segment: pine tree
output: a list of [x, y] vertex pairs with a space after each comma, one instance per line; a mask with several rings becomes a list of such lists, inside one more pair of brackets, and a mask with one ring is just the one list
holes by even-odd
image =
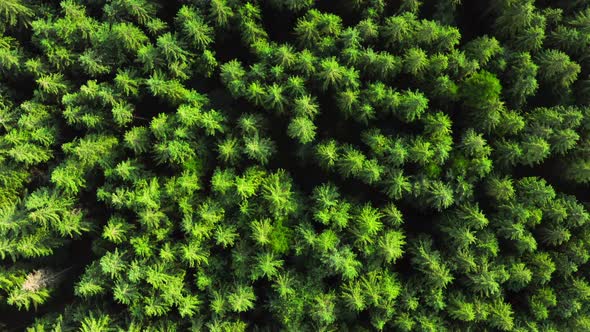
[[230, 20], [235, 14], [230, 6], [228, 5], [226, 0], [214, 0], [209, 3], [209, 15], [210, 19], [214, 22], [216, 26], [224, 28], [228, 26]]
[[414, 76], [417, 76], [423, 72], [427, 68], [428, 64], [428, 60], [426, 54], [422, 49], [413, 48], [406, 51], [403, 60], [404, 70], [408, 73]]
[[566, 174], [567, 178], [575, 182], [582, 183], [586, 183], [590, 182], [590, 162], [583, 159], [578, 159], [568, 164]]
[[385, 41], [386, 47], [390, 48], [400, 44], [408, 41], [408, 39], [412, 38], [415, 27], [415, 22], [416, 18], [412, 13], [406, 12], [399, 16], [393, 16], [386, 18], [383, 28], [382, 34]]
[[244, 312], [249, 310], [253, 308], [256, 300], [256, 295], [255, 295], [252, 287], [238, 284], [234, 286], [234, 290], [229, 295], [227, 299], [229, 305], [231, 310], [235, 312]]
[[432, 249], [432, 240], [428, 238], [422, 237], [415, 241], [410, 248], [410, 252], [412, 253], [412, 261], [418, 271], [422, 273], [428, 285], [437, 288], [445, 288], [448, 284], [454, 280], [450, 270], [442, 260], [439, 251]]
[[543, 70], [539, 72], [539, 76], [545, 83], [553, 85], [557, 89], [568, 89], [577, 79], [581, 69], [578, 63], [573, 62], [567, 54], [557, 50], [548, 49], [541, 52], [537, 57], [538, 64]]
[[25, 24], [29, 24], [30, 20], [34, 15], [34, 11], [30, 8], [23, 4], [21, 0], [9, 0], [3, 1], [0, 5], [0, 13], [3, 20], [7, 26], [14, 26], [18, 23]]
[[316, 126], [311, 120], [303, 116], [299, 116], [292, 119], [288, 127], [287, 132], [290, 137], [298, 140], [301, 144], [305, 144], [309, 143], [313, 141], [315, 137]]
[[340, 65], [337, 61], [333, 56], [332, 58], [325, 59], [320, 62], [320, 70], [317, 75], [320, 80], [322, 84], [322, 90], [327, 90], [330, 86], [337, 89], [343, 84], [344, 74], [345, 68]]
[[244, 152], [249, 158], [258, 162], [261, 164], [265, 164], [268, 163], [270, 156], [275, 153], [276, 148], [274, 142], [268, 138], [264, 138], [257, 135], [252, 136], [244, 138]]
[[295, 199], [294, 194], [291, 189], [292, 186], [290, 177], [286, 174], [284, 170], [280, 170], [268, 176], [262, 184], [262, 196], [269, 204], [272, 213], [277, 216], [283, 216], [288, 215], [296, 211], [298, 207], [297, 201]]
[[469, 106], [478, 109], [484, 109], [488, 105], [494, 104], [500, 99], [501, 87], [499, 80], [492, 74], [483, 70], [471, 76], [462, 83], [461, 90], [461, 94], [465, 99], [465, 103]]
[[181, 27], [184, 34], [188, 37], [191, 46], [197, 49], [202, 50], [206, 49], [213, 41], [213, 29], [207, 25], [203, 18], [194, 8], [187, 6], [181, 7], [176, 15], [176, 20]]
[[400, 116], [401, 119], [406, 122], [412, 122], [421, 117], [428, 107], [429, 101], [424, 94], [419, 91], [412, 91], [410, 90], [405, 92], [399, 96], [399, 103], [394, 110], [395, 114]]

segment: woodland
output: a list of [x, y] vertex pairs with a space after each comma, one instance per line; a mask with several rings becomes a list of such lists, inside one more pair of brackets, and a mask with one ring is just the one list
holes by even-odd
[[590, 331], [590, 0], [0, 0], [0, 330], [33, 332], [314, 331], [503, 331], [536, 332]]

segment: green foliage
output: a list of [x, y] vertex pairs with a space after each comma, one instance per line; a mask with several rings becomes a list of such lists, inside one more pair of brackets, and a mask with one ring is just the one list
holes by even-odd
[[399, 98], [397, 108], [394, 112], [400, 116], [403, 121], [410, 122], [420, 118], [422, 114], [428, 107], [428, 100], [421, 92], [417, 91], [407, 91], [400, 95]]
[[17, 23], [26, 24], [30, 22], [30, 20], [34, 15], [34, 11], [30, 8], [24, 3], [20, 0], [9, 0], [3, 1], [0, 5], [0, 13], [4, 23], [3, 25], [12, 26], [16, 25]]
[[545, 83], [550, 84], [556, 89], [564, 88], [567, 89], [575, 82], [581, 69], [579, 65], [571, 60], [568, 55], [558, 50], [547, 49], [543, 51], [538, 57], [539, 66], [544, 69], [539, 72], [540, 77]]
[[472, 75], [464, 81], [461, 87], [461, 94], [464, 98], [467, 105], [477, 109], [483, 109], [489, 105], [496, 103], [499, 100], [501, 91], [501, 85], [499, 80], [491, 73], [486, 71], [482, 71]]
[[590, 331], [589, 305], [590, 216], [586, 194], [590, 180], [590, 107], [587, 49], [590, 45], [590, 11], [584, 1], [495, 1], [473, 4], [458, 0], [418, 1], [347, 0], [342, 2], [299, 0], [246, 1], [226, 0], [169, 2], [157, 0], [74, 1], [0, 0], [0, 308], [0, 330], [47, 331]]
[[416, 241], [410, 250], [412, 254], [412, 261], [415, 265], [417, 269], [421, 274], [427, 284], [432, 287], [439, 288], [444, 288], [454, 279], [450, 270], [442, 260], [439, 252], [432, 249], [432, 240], [425, 238], [421, 238], [416, 240]]
[[309, 119], [305, 117], [294, 117], [290, 123], [287, 130], [289, 136], [293, 138], [298, 140], [302, 144], [306, 144], [311, 142], [314, 140], [316, 133], [316, 127], [313, 122]]

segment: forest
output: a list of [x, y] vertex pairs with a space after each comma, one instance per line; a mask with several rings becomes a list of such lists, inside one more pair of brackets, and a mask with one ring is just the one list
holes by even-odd
[[0, 331], [67, 332], [285, 331], [289, 332], [450, 331], [590, 332], [590, 0], [0, 0]]

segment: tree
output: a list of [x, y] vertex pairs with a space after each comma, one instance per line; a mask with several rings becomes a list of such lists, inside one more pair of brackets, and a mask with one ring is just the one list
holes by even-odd
[[494, 130], [498, 131], [501, 134], [517, 134], [523, 130], [525, 126], [525, 121], [523, 117], [515, 111], [510, 111], [502, 110], [500, 116], [499, 123], [495, 124]]
[[350, 310], [356, 312], [360, 312], [366, 308], [366, 303], [362, 288], [358, 282], [350, 282], [345, 286], [343, 287], [341, 296], [344, 302], [346, 307]]
[[127, 125], [133, 121], [133, 114], [134, 110], [132, 104], [122, 103], [117, 103], [111, 110], [113, 118], [116, 124], [123, 127]]
[[[356, 64], [355, 67], [362, 66], [368, 74], [382, 80], [387, 80], [398, 74], [402, 68], [402, 59], [387, 52], [375, 52], [370, 47], [359, 52], [357, 57], [354, 53], [348, 53], [351, 64]], [[413, 54], [408, 54], [404, 61], [405, 61], [407, 57], [408, 62], [416, 61], [420, 62], [420, 59], [410, 58]], [[423, 64], [417, 63], [413, 63], [407, 65], [419, 67]]]
[[221, 66], [221, 72], [220, 76], [222, 81], [229, 89], [231, 93], [235, 96], [239, 96], [243, 95], [246, 84], [245, 83], [245, 79], [246, 73], [242, 66], [242, 64], [236, 60], [231, 60]]
[[292, 47], [288, 45], [283, 44], [274, 50], [274, 60], [276, 64], [281, 66], [287, 69], [289, 69], [293, 67], [296, 61], [296, 55]]
[[269, 108], [274, 110], [278, 113], [282, 113], [286, 105], [287, 100], [283, 93], [283, 87], [275, 83], [268, 87], [266, 96], [265, 101], [265, 105]]
[[263, 165], [268, 163], [270, 156], [275, 153], [276, 149], [274, 142], [269, 138], [260, 137], [257, 133], [256, 135], [244, 138], [244, 151], [247, 156], [251, 159], [256, 161]]
[[450, 270], [442, 260], [439, 251], [432, 249], [432, 240], [426, 237], [420, 237], [412, 243], [409, 250], [412, 254], [412, 261], [416, 268], [422, 275], [429, 286], [437, 288], [445, 288], [448, 284], [454, 280]]
[[145, 35], [141, 29], [132, 23], [117, 23], [112, 26], [110, 33], [112, 40], [117, 45], [123, 50], [131, 54], [137, 54], [140, 60], [148, 67], [153, 66], [156, 62], [151, 53], [155, 50], [148, 43], [149, 38]]
[[533, 62], [529, 53], [516, 53], [509, 61], [510, 72], [511, 74], [509, 78], [510, 86], [506, 91], [515, 101], [516, 105], [522, 105], [528, 97], [534, 95], [538, 88], [537, 76], [539, 67]]
[[210, 110], [205, 112], [200, 113], [198, 118], [197, 125], [199, 127], [209, 136], [214, 136], [223, 133], [226, 129], [224, 123], [226, 120], [224, 116], [221, 112], [214, 110]]
[[508, 166], [513, 166], [520, 162], [522, 157], [523, 153], [521, 145], [517, 142], [509, 140], [502, 139], [497, 142], [494, 148], [496, 156], [496, 160], [498, 160], [501, 165]]
[[351, 146], [346, 145], [343, 149], [342, 156], [338, 160], [339, 171], [343, 177], [358, 177], [361, 173], [366, 159], [365, 155]]
[[159, 74], [155, 72], [146, 82], [152, 95], [156, 97], [162, 98], [172, 104], [176, 105], [180, 104], [188, 98], [189, 92], [178, 80], [168, 80], [164, 78]]
[[320, 143], [316, 146], [316, 150], [315, 154], [321, 167], [328, 169], [335, 167], [340, 157], [339, 149], [340, 149], [335, 140], [325, 141]]
[[454, 202], [454, 193], [452, 189], [446, 184], [440, 181], [433, 181], [428, 185], [427, 194], [427, 201], [430, 205], [432, 207], [440, 211], [445, 209], [451, 206]]
[[265, 119], [259, 114], [246, 113], [241, 115], [237, 122], [237, 126], [240, 130], [241, 134], [245, 136], [250, 136], [255, 135], [260, 133], [264, 130], [265, 124]]
[[488, 310], [489, 314], [488, 322], [492, 327], [497, 328], [504, 331], [508, 331], [513, 329], [514, 325], [513, 315], [513, 311], [511, 305], [500, 301], [496, 300], [488, 306]]
[[139, 91], [138, 86], [139, 88], [139, 83], [135, 72], [130, 71], [126, 70], [118, 70], [115, 78], [114, 79], [115, 87], [122, 91], [126, 96], [137, 96]]
[[590, 32], [590, 11], [587, 9], [577, 12], [570, 20], [568, 23], [572, 26], [576, 27], [579, 30], [585, 33], [586, 33]]
[[156, 44], [159, 50], [165, 57], [166, 61], [171, 62], [175, 62], [186, 63], [190, 54], [190, 53], [184, 50], [182, 42], [178, 40], [176, 36], [170, 33], [166, 33], [157, 38]]
[[566, 170], [566, 177], [572, 181], [580, 183], [586, 183], [590, 182], [590, 161], [582, 159], [575, 159], [572, 163], [568, 163]]
[[358, 105], [360, 99], [360, 95], [359, 91], [347, 90], [340, 92], [337, 96], [337, 103], [338, 107], [345, 115], [350, 116], [354, 113], [354, 111]]
[[325, 225], [331, 225], [336, 228], [341, 229], [346, 227], [351, 219], [351, 215], [349, 212], [351, 209], [351, 204], [340, 197], [337, 187], [331, 184], [324, 184], [313, 189], [313, 198], [315, 202], [314, 220], [315, 220]]
[[369, 159], [364, 161], [363, 169], [359, 177], [362, 181], [368, 184], [378, 183], [381, 179], [385, 170], [385, 168], [381, 165], [379, 163], [376, 159]]
[[238, 313], [247, 311], [253, 308], [256, 300], [256, 296], [252, 287], [239, 284], [234, 286], [234, 291], [229, 294], [227, 300], [230, 306], [231, 310]]
[[14, 69], [18, 69], [20, 67], [21, 57], [22, 56], [20, 50], [16, 47], [14, 38], [4, 37], [0, 37], [0, 67], [2, 71], [6, 73]]
[[129, 16], [136, 20], [141, 24], [146, 24], [153, 20], [155, 16], [157, 7], [154, 4], [144, 0], [116, 0], [105, 6], [104, 11], [112, 20], [121, 19], [122, 17]]
[[263, 28], [261, 22], [261, 13], [259, 7], [250, 3], [246, 3], [246, 4], [240, 7], [238, 11], [239, 13], [239, 17], [241, 33], [243, 42], [249, 45], [252, 45], [258, 43], [264, 43], [267, 41], [268, 37], [266, 32]]
[[84, 53], [78, 57], [78, 61], [85, 71], [87, 73], [92, 77], [100, 76], [100, 75], [109, 73], [112, 70], [110, 66], [104, 64], [102, 57], [92, 50], [89, 50]]
[[119, 277], [124, 270], [126, 269], [126, 265], [123, 259], [123, 253], [119, 253], [117, 249], [114, 250], [116, 251], [107, 253], [101, 257], [100, 262], [101, 269], [103, 274], [108, 275], [111, 279], [115, 279], [115, 277]]
[[356, 244], [364, 251], [369, 251], [367, 249], [373, 244], [374, 238], [383, 227], [381, 220], [383, 216], [379, 210], [374, 208], [368, 204], [363, 205], [355, 219], [355, 225], [352, 232], [356, 238], [355, 244]]
[[73, 162], [67, 162], [59, 166], [54, 169], [51, 174], [51, 182], [55, 184], [57, 188], [61, 188], [65, 192], [69, 194], [76, 194], [82, 189], [86, 187], [86, 182], [84, 169], [79, 167]]
[[514, 198], [515, 192], [512, 179], [508, 177], [501, 178], [494, 176], [489, 178], [486, 185], [486, 192], [489, 196], [498, 201], [508, 201]]
[[230, 20], [234, 15], [232, 8], [228, 5], [226, 0], [214, 0], [209, 3], [209, 18], [214, 22], [216, 26], [224, 28], [228, 26]]
[[149, 147], [150, 141], [150, 135], [149, 130], [145, 127], [134, 127], [125, 133], [124, 139], [125, 143], [125, 146], [132, 150], [137, 154], [143, 153], [147, 151]]
[[465, 51], [467, 56], [477, 61], [481, 65], [485, 65], [495, 56], [502, 53], [503, 49], [498, 40], [493, 37], [483, 36], [470, 41], [465, 47]]
[[532, 1], [524, 1], [521, 3], [506, 3], [498, 2], [494, 8], [501, 14], [496, 18], [495, 25], [496, 30], [502, 34], [507, 35], [514, 35], [530, 26], [533, 20], [535, 8]]
[[268, 176], [262, 184], [262, 196], [268, 203], [273, 214], [277, 216], [286, 216], [296, 211], [298, 207], [297, 201], [295, 199], [294, 194], [291, 189], [292, 184], [291, 179], [285, 172], [284, 170], [280, 170]]
[[418, 48], [413, 48], [406, 51], [403, 59], [404, 71], [414, 76], [417, 76], [423, 72], [427, 68], [428, 64], [428, 59], [426, 53], [422, 50]]
[[525, 263], [512, 263], [508, 271], [510, 276], [507, 282], [508, 284], [508, 288], [515, 291], [518, 291], [524, 288], [529, 284], [532, 279], [532, 273], [530, 269], [528, 269]]
[[36, 81], [40, 88], [42, 93], [49, 95], [55, 95], [66, 94], [68, 87], [66, 83], [62, 74], [50, 74], [46, 76], [39, 77]]
[[185, 5], [181, 7], [177, 14], [175, 19], [182, 27], [182, 31], [189, 39], [190, 45], [200, 50], [206, 49], [213, 41], [213, 29], [207, 25], [199, 13], [193, 8]]
[[298, 116], [306, 116], [312, 120], [319, 112], [319, 107], [317, 104], [316, 98], [310, 95], [302, 95], [294, 100], [293, 104], [293, 112]]
[[459, 294], [452, 297], [450, 303], [450, 307], [449, 312], [451, 316], [455, 319], [467, 322], [475, 320], [475, 316], [476, 318], [474, 305], [467, 300], [463, 294]]
[[544, 159], [548, 157], [550, 153], [550, 145], [543, 138], [539, 137], [530, 136], [521, 144], [522, 152], [521, 159], [520, 163], [527, 165], [532, 165], [541, 163]]
[[332, 293], [319, 293], [313, 298], [312, 307], [311, 314], [312, 312], [312, 318], [318, 322], [322, 326], [327, 326], [333, 323], [336, 319], [336, 295]]
[[299, 116], [293, 118], [290, 123], [287, 130], [289, 137], [296, 139], [302, 144], [306, 144], [311, 142], [314, 140], [316, 133], [316, 127], [313, 121], [304, 116]]
[[481, 71], [472, 75], [465, 80], [460, 87], [461, 95], [467, 106], [477, 109], [484, 109], [489, 105], [495, 104], [500, 99], [501, 87], [502, 89], [500, 82], [495, 75], [486, 71]]
[[256, 280], [261, 277], [265, 277], [269, 279], [273, 279], [278, 275], [283, 264], [283, 260], [276, 259], [273, 253], [267, 253], [269, 252], [257, 255], [255, 268], [253, 269], [251, 279]]
[[7, 153], [14, 161], [27, 165], [31, 165], [40, 164], [46, 162], [51, 159], [51, 155], [48, 153], [47, 149], [42, 148], [32, 144], [25, 143], [23, 144], [17, 145], [8, 150]]
[[475, 270], [471, 273], [467, 273], [467, 283], [472, 290], [476, 293], [488, 297], [500, 294], [501, 285], [509, 278], [509, 274], [504, 270], [503, 266], [497, 267], [488, 266], [487, 262], [483, 262], [483, 264], [477, 266]]
[[492, 152], [486, 141], [481, 134], [477, 134], [473, 129], [468, 129], [463, 136], [461, 144], [461, 149], [469, 156], [487, 156]]
[[403, 171], [395, 169], [389, 171], [384, 175], [384, 179], [382, 183], [384, 190], [385, 194], [389, 197], [393, 199], [399, 199], [403, 197], [403, 195], [410, 192], [412, 188], [412, 186], [407, 176], [404, 175]]
[[412, 38], [415, 27], [415, 23], [416, 19], [412, 13], [406, 12], [399, 16], [393, 16], [386, 18], [382, 31], [383, 38], [384, 38], [386, 47], [390, 48], [395, 46], [399, 46], [400, 44], [405, 42]]
[[422, 166], [424, 166], [431, 162], [434, 154], [432, 144], [428, 141], [421, 137], [417, 137], [412, 143], [412, 145], [408, 148], [409, 156], [410, 160]]
[[356, 259], [356, 254], [348, 247], [344, 247], [342, 248], [336, 249], [331, 252], [323, 259], [330, 268], [332, 273], [340, 274], [344, 280], [353, 280], [359, 275], [362, 264]]
[[65, 152], [77, 158], [81, 166], [84, 167], [90, 168], [98, 164], [104, 165], [108, 162], [112, 152], [112, 148], [118, 144], [118, 140], [114, 137], [95, 135], [89, 135], [83, 138], [63, 145], [62, 147]]
[[322, 84], [322, 90], [327, 90], [330, 86], [337, 89], [343, 84], [344, 74], [345, 68], [340, 65], [337, 61], [335, 57], [324, 59], [320, 62], [320, 72], [318, 73], [318, 77]]
[[415, 14], [417, 14], [419, 10], [423, 3], [419, 0], [403, 0], [401, 4], [399, 10], [399, 12], [409, 12]]
[[383, 235], [378, 242], [380, 248], [381, 254], [384, 258], [386, 263], [394, 263], [398, 259], [402, 257], [404, 251], [402, 249], [405, 244], [405, 237], [402, 232], [394, 231], [389, 231]]
[[109, 315], [104, 315], [99, 314], [97, 318], [92, 312], [89, 315], [84, 317], [81, 323], [80, 330], [82, 332], [91, 332], [104, 331], [106, 332], [115, 330], [110, 326], [111, 320]]
[[543, 70], [539, 72], [540, 79], [545, 83], [554, 86], [554, 89], [567, 89], [576, 81], [581, 70], [580, 65], [571, 60], [568, 55], [558, 50], [546, 49], [539, 53], [539, 54], [536, 58], [538, 64]]
[[[298, 41], [299, 45], [306, 49], [314, 45], [320, 39], [319, 30], [316, 26], [316, 22], [309, 19], [303, 18], [299, 18], [295, 27], [294, 31], [297, 36]], [[308, 14], [308, 17], [312, 15]]]
[[[304, 82], [302, 78], [309, 79], [311, 75], [316, 72], [316, 68], [317, 58], [308, 50], [306, 49], [294, 55], [294, 61], [293, 66], [295, 71], [302, 76], [297, 76], [300, 80], [300, 85], [303, 86]], [[298, 89], [301, 93], [297, 95], [303, 95], [307, 93], [303, 91], [303, 88]]]
[[300, 76], [290, 76], [287, 80], [287, 90], [289, 94], [292, 98], [298, 98], [303, 96], [307, 94], [307, 90], [305, 86], [305, 80]]
[[2, 21], [8, 26], [14, 26], [18, 23], [25, 24], [29, 24], [30, 20], [34, 15], [34, 11], [30, 8], [23, 4], [21, 0], [5, 0], [0, 5], [0, 14], [3, 19]]
[[408, 122], [412, 122], [421, 117], [428, 107], [429, 101], [423, 93], [419, 91], [414, 91], [408, 90], [403, 93], [399, 96], [398, 103], [394, 109], [394, 114], [398, 115], [403, 121]]
[[580, 137], [574, 129], [567, 129], [559, 130], [553, 133], [550, 139], [549, 143], [551, 147], [552, 152], [562, 155], [566, 154], [569, 151], [574, 148], [578, 141]]
[[217, 147], [218, 153], [218, 158], [225, 163], [234, 164], [239, 161], [242, 152], [242, 148], [237, 138], [229, 137], [219, 142]]

